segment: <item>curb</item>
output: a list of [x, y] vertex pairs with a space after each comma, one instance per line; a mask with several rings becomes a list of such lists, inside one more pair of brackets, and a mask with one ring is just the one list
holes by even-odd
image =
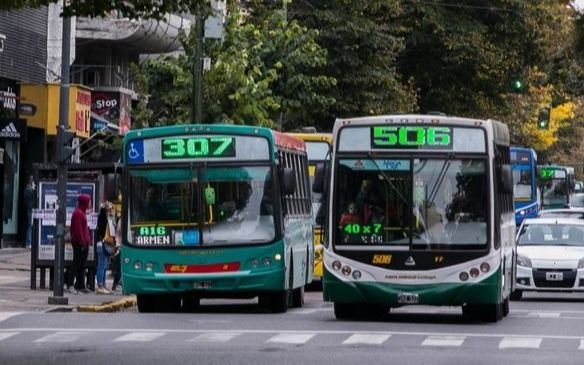
[[135, 296], [129, 296], [115, 301], [105, 302], [99, 305], [81, 305], [76, 308], [78, 312], [90, 312], [94, 313], [99, 312], [115, 312], [120, 311], [123, 309], [133, 307], [137, 305], [137, 301]]

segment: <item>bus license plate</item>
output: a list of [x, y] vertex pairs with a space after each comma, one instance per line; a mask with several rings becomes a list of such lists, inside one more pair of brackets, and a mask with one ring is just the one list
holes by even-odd
[[211, 281], [197, 281], [193, 283], [193, 288], [196, 289], [205, 289], [210, 288], [213, 286], [213, 282]]
[[398, 296], [398, 303], [403, 304], [418, 304], [419, 302], [419, 296], [418, 294], [408, 293], [400, 293]]
[[546, 280], [549, 281], [562, 281], [563, 279], [563, 273], [559, 272], [546, 272]]

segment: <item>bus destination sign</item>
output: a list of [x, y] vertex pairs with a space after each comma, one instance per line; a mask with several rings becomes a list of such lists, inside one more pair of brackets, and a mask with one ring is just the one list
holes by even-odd
[[162, 159], [174, 159], [197, 158], [227, 158], [236, 156], [235, 141], [235, 137], [221, 136], [201, 136], [199, 137], [191, 137], [185, 138], [179, 137], [165, 138], [161, 139], [161, 155]]
[[373, 126], [371, 129], [371, 148], [378, 149], [452, 149], [453, 144], [452, 129], [448, 127], [418, 126]]

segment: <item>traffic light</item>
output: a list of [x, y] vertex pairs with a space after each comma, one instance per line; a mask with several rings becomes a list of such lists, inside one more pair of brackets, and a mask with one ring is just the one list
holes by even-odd
[[547, 129], [549, 124], [550, 116], [550, 108], [543, 108], [539, 111], [537, 123], [539, 129]]
[[524, 84], [522, 80], [520, 79], [515, 79], [512, 84], [512, 88], [514, 92], [522, 92], [524, 88]]
[[59, 158], [60, 162], [66, 162], [73, 155], [75, 151], [75, 147], [72, 147], [72, 141], [76, 136], [75, 132], [64, 128], [63, 126], [59, 126], [57, 132], [57, 142], [58, 144], [57, 148], [60, 149]]

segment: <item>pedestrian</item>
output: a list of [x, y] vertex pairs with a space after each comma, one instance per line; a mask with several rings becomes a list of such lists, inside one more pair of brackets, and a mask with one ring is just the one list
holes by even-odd
[[85, 277], [84, 272], [87, 261], [89, 248], [92, 242], [87, 220], [86, 212], [89, 208], [91, 203], [91, 196], [82, 193], [78, 198], [77, 202], [77, 206], [73, 213], [71, 218], [70, 229], [71, 242], [73, 250], [73, 261], [69, 275], [67, 275], [68, 280], [67, 287], [67, 292], [77, 294], [78, 292], [89, 293], [85, 286]]
[[111, 202], [106, 201], [101, 206], [98, 218], [97, 227], [97, 242], [96, 246], [97, 256], [97, 294], [110, 294], [106, 287], [106, 273], [110, 260], [110, 259], [116, 250], [116, 234], [115, 221], [116, 219], [114, 206]]
[[26, 248], [31, 248], [32, 244], [32, 228], [33, 224], [32, 215], [32, 210], [34, 206], [35, 196], [33, 175], [30, 175], [24, 193], [24, 201], [26, 213], [26, 223], [25, 240], [25, 244]]
[[121, 218], [118, 218], [117, 222], [116, 231], [116, 249], [112, 257], [113, 284], [111, 289], [114, 293], [120, 285], [121, 277], [121, 267], [120, 256], [122, 238], [121, 229]]

